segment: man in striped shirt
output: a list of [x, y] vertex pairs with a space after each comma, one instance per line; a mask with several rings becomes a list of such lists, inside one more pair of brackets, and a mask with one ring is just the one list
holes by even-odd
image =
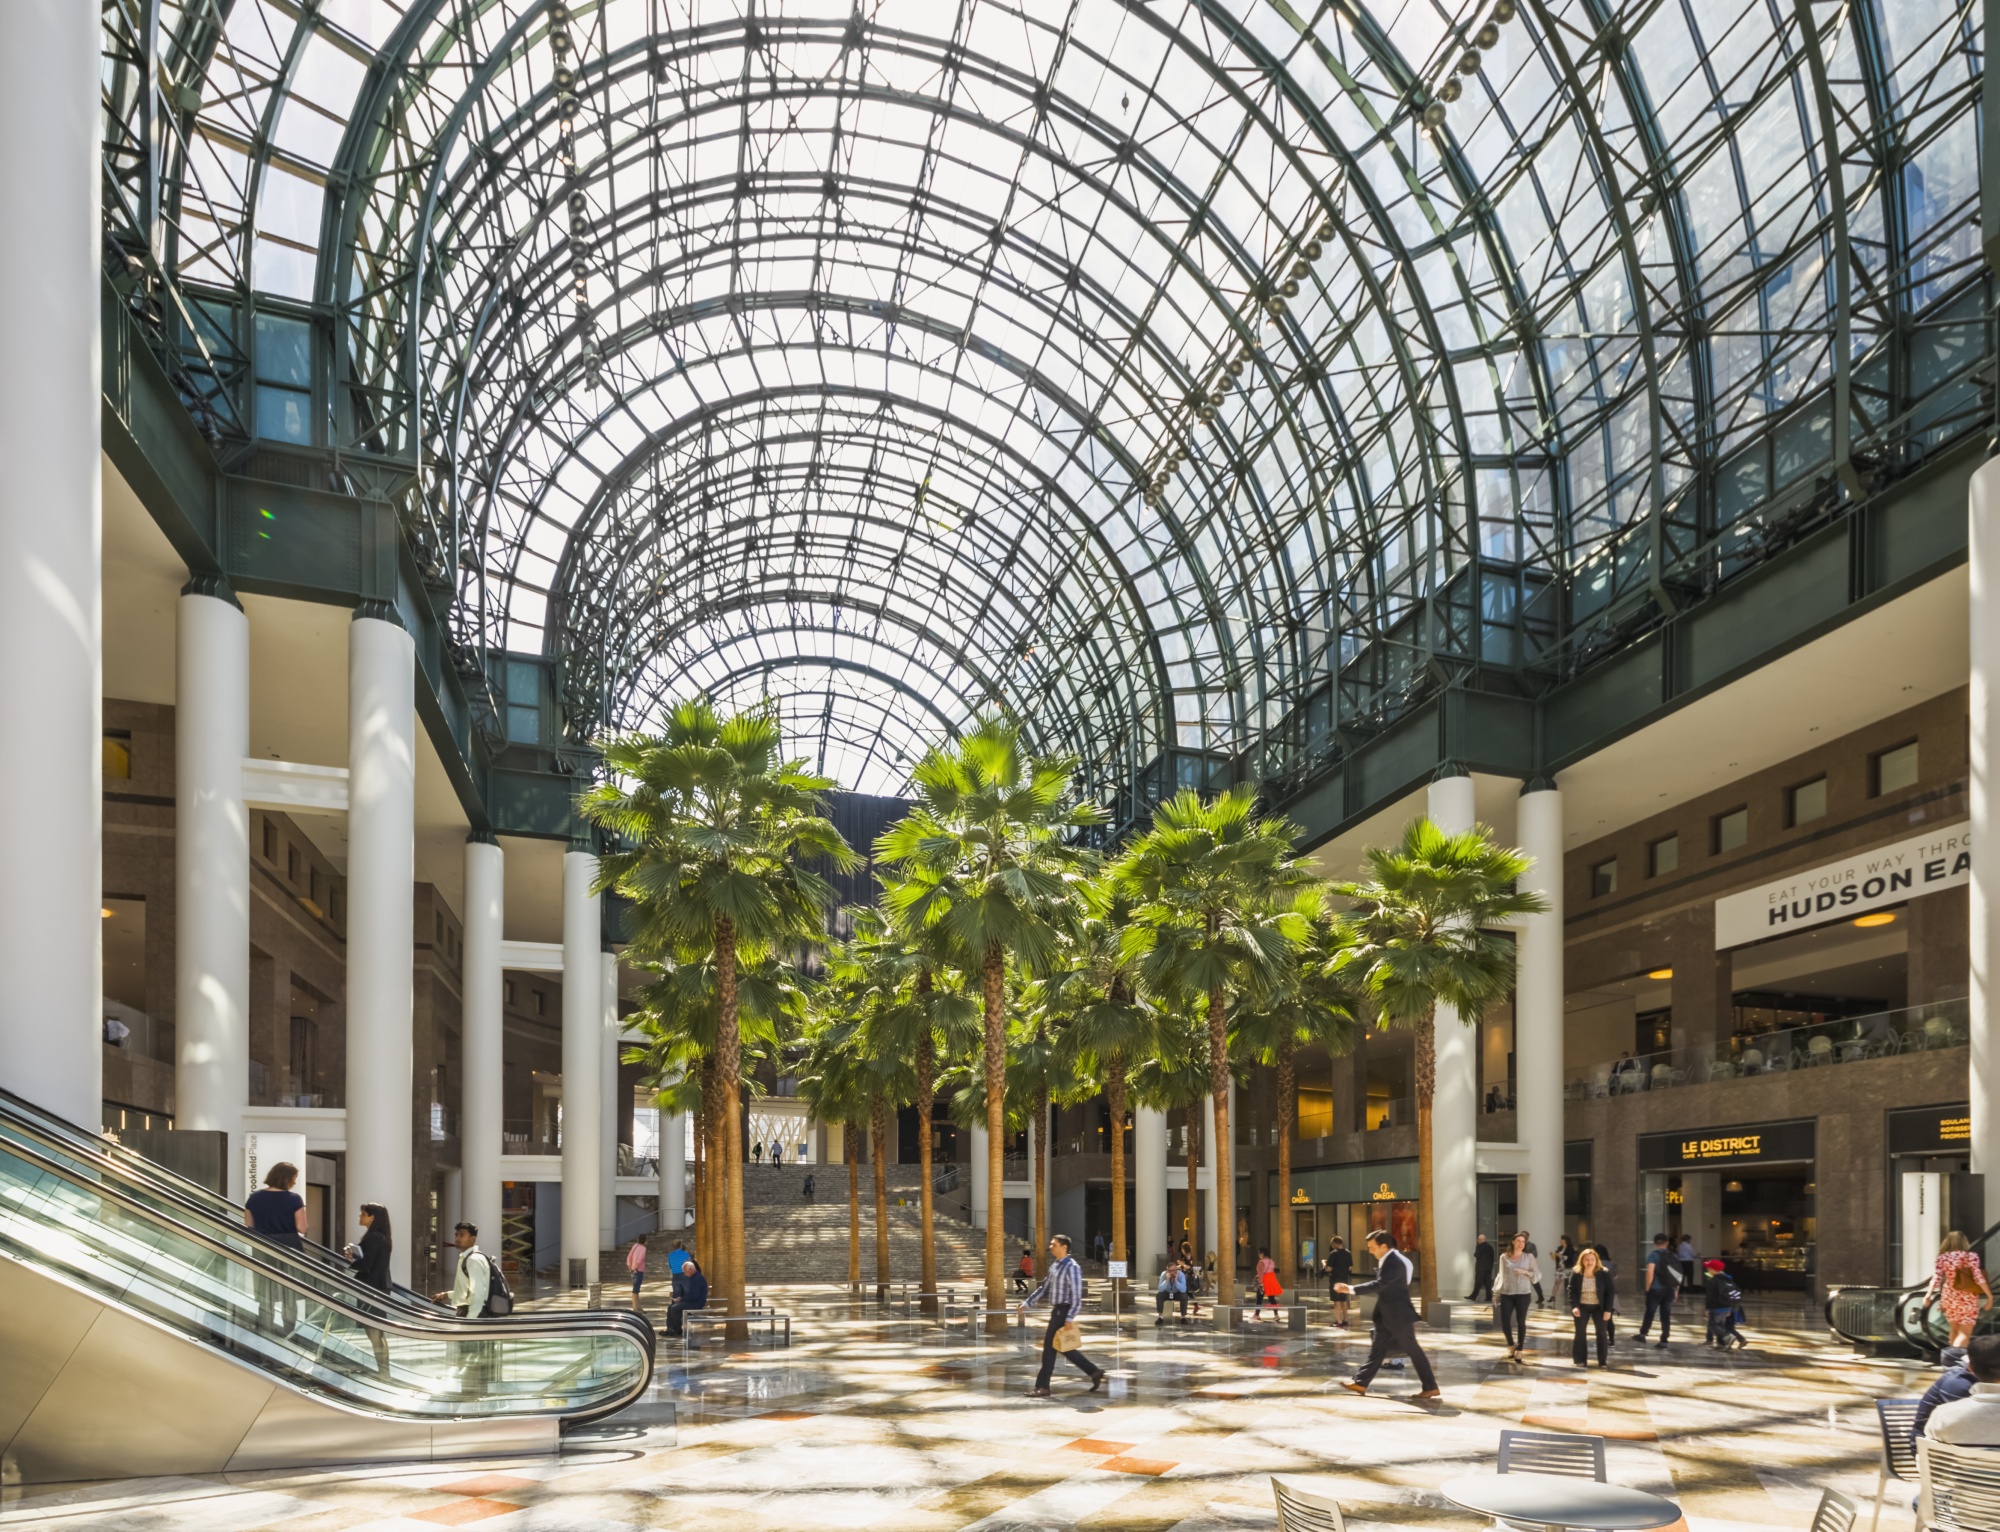
[[[1039, 1372], [1030, 1397], [1048, 1397], [1055, 1360], [1058, 1354], [1054, 1342], [1058, 1331], [1080, 1311], [1082, 1299], [1083, 1280], [1080, 1265], [1070, 1254], [1070, 1239], [1061, 1233], [1050, 1236], [1049, 1247], [1052, 1263], [1047, 1278], [1021, 1304], [1024, 1319], [1029, 1308], [1046, 1295], [1050, 1306]], [[1088, 1359], [1079, 1348], [1065, 1354], [1091, 1379], [1091, 1392], [1098, 1392], [1104, 1383], [1105, 1373]]]

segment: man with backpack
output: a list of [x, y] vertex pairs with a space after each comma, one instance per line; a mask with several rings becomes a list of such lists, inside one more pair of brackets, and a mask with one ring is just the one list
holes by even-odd
[[1655, 1316], [1660, 1320], [1659, 1348], [1665, 1348], [1669, 1341], [1673, 1307], [1682, 1278], [1678, 1262], [1667, 1233], [1657, 1233], [1653, 1239], [1653, 1248], [1647, 1259], [1647, 1279], [1645, 1289], [1645, 1311], [1638, 1335], [1639, 1343], [1645, 1343]]
[[[513, 1312], [513, 1299], [499, 1265], [477, 1247], [477, 1227], [464, 1221], [454, 1225], [454, 1243], [460, 1254], [451, 1292], [433, 1294], [435, 1301], [447, 1302], [464, 1318], [502, 1317]], [[460, 1391], [471, 1396], [486, 1393], [492, 1369], [494, 1341], [471, 1340], [451, 1343], [460, 1378]]]
[[1737, 1329], [1737, 1313], [1741, 1300], [1741, 1290], [1727, 1272], [1722, 1261], [1713, 1259], [1704, 1262], [1705, 1281], [1704, 1286], [1707, 1321], [1707, 1342], [1727, 1351], [1732, 1341], [1739, 1348], [1747, 1347], [1747, 1341]]

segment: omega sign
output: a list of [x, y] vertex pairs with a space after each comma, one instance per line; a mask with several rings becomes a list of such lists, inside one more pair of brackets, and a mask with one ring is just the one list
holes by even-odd
[[1809, 870], [1716, 901], [1716, 948], [1725, 949], [1778, 934], [1833, 922], [1970, 881], [1970, 823], [1963, 822]]

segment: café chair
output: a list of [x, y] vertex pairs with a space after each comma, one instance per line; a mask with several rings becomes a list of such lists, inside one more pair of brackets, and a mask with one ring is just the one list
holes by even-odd
[[1859, 1520], [1859, 1507], [1855, 1502], [1837, 1491], [1828, 1489], [1823, 1491], [1808, 1532], [1852, 1532]]
[[1925, 1438], [1918, 1442], [1920, 1490], [1917, 1524], [1928, 1532], [1991, 1532], [2000, 1526], [2000, 1452], [1990, 1448], [1958, 1447]]
[[1538, 1432], [1508, 1429], [1500, 1432], [1498, 1473], [1539, 1473], [1591, 1479], [1601, 1483], [1607, 1482], [1605, 1438], [1598, 1436], [1575, 1434]]
[[1276, 1503], [1278, 1532], [1345, 1532], [1344, 1518], [1337, 1503], [1324, 1497], [1309, 1494], [1290, 1485], [1283, 1479], [1273, 1476], [1271, 1482]]
[[1875, 1400], [1881, 1439], [1881, 1452], [1875, 1510], [1869, 1532], [1876, 1532], [1888, 1481], [1915, 1482], [1918, 1477], [1917, 1454], [1914, 1436], [1914, 1423], [1921, 1400], [1915, 1398]]

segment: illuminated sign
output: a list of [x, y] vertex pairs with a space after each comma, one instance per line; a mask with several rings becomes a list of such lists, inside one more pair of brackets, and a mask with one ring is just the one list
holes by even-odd
[[1815, 1122], [1808, 1120], [1644, 1135], [1639, 1139], [1638, 1156], [1640, 1170], [1666, 1170], [1697, 1166], [1777, 1162], [1813, 1161], [1815, 1151]]
[[1294, 1205], [1311, 1205], [1309, 1196], [1305, 1188], [1301, 1186], [1295, 1189], [1291, 1200]]
[[1917, 1155], [1963, 1153], [1970, 1147], [1969, 1109], [1964, 1103], [1950, 1105], [1892, 1111], [1888, 1115], [1888, 1147], [1890, 1155]]
[[1666, 1204], [1670, 1206], [1684, 1206], [1684, 1192], [1678, 1188], [1670, 1188], [1666, 1191], [1665, 1198]]
[[1370, 1200], [1381, 1202], [1398, 1200], [1396, 1194], [1387, 1182], [1381, 1182]]
[[1716, 946], [1719, 951], [1775, 935], [1846, 919], [1970, 881], [1970, 822], [1961, 822], [1791, 875], [1787, 878], [1718, 899], [1715, 905]]

